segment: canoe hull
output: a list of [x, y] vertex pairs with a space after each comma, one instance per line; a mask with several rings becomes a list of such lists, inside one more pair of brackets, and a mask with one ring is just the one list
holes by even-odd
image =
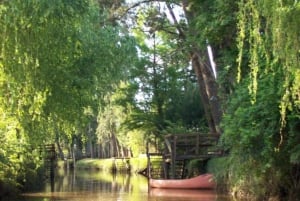
[[187, 179], [150, 179], [149, 182], [149, 186], [153, 188], [167, 188], [186, 189], [211, 189], [215, 188], [215, 183], [213, 180], [213, 175], [211, 174], [204, 174], [193, 178]]

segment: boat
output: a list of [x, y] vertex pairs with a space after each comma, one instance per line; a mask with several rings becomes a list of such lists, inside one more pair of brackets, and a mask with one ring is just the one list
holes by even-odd
[[192, 178], [184, 179], [154, 179], [150, 178], [149, 181], [149, 186], [153, 188], [166, 188], [185, 189], [211, 189], [215, 188], [216, 185], [214, 181], [213, 180], [213, 175], [211, 174], [203, 174]]

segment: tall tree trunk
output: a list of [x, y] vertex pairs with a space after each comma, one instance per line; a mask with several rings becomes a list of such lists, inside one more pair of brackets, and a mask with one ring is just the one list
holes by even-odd
[[213, 119], [211, 114], [209, 102], [209, 99], [206, 92], [206, 89], [204, 80], [202, 76], [202, 73], [200, 65], [201, 65], [197, 56], [194, 55], [192, 58], [192, 66], [195, 73], [197, 77], [197, 81], [199, 86], [200, 91], [200, 95], [202, 103], [204, 108], [205, 114], [210, 131], [211, 132], [216, 132], [216, 131]]
[[110, 144], [111, 142], [111, 157], [117, 157], [119, 156], [119, 152], [118, 141], [116, 136], [114, 132], [112, 132], [111, 135]]
[[56, 142], [56, 146], [57, 146], [60, 159], [64, 160], [62, 159], [64, 159], [64, 154], [60, 145], [59, 141], [57, 139]]
[[92, 158], [94, 158], [94, 147], [92, 136], [93, 138], [92, 134], [93, 135], [92, 133], [93, 129], [91, 127], [91, 123], [88, 124], [87, 134], [88, 136], [87, 135], [88, 140], [88, 144], [86, 152], [90, 152], [89, 153], [88, 155]]
[[60, 134], [57, 130], [56, 133], [55, 141], [56, 145], [57, 146], [60, 159], [64, 160], [62, 159], [66, 158], [64, 156], [64, 154], [60, 145], [59, 138]]

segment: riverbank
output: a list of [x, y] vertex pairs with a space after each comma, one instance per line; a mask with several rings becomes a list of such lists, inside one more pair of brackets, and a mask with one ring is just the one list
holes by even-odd
[[147, 157], [145, 156], [140, 156], [142, 157], [132, 158], [115, 158], [97, 159], [93, 159], [89, 158], [76, 161], [75, 166], [76, 169], [83, 170], [96, 170], [110, 172], [120, 172], [124, 173], [126, 172], [137, 173], [142, 171], [146, 169], [147, 167]]
[[[94, 159], [88, 158], [76, 161], [75, 166], [72, 159], [66, 160], [60, 160], [56, 161], [55, 166], [58, 172], [59, 172], [65, 169], [71, 169], [75, 168], [77, 170], [82, 170], [82, 172], [86, 172], [92, 170], [105, 172], [109, 173], [136, 173], [141, 172], [147, 168], [147, 158], [144, 154], [139, 157], [135, 158], [114, 158], [98, 159]], [[49, 179], [49, 170], [47, 170], [43, 167], [36, 171], [27, 176], [28, 177], [25, 182], [20, 185], [9, 180], [3, 181], [0, 180], [0, 200], [1, 200], [7, 197], [10, 198], [18, 195], [22, 192], [27, 190], [33, 186], [41, 186], [37, 183], [43, 183]]]

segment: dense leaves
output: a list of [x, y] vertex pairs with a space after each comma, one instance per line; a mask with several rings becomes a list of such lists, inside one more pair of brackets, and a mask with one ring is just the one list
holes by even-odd
[[55, 3], [47, 1], [23, 1], [15, 0], [1, 3], [0, 17], [1, 35], [0, 63], [1, 123], [1, 139], [0, 158], [1, 171], [0, 180], [10, 179], [14, 182], [21, 180], [23, 182], [25, 172], [30, 170], [27, 165], [28, 161], [37, 162], [39, 158], [35, 161], [29, 158], [35, 157], [33, 150], [37, 150], [39, 145], [57, 142], [59, 147], [64, 142], [68, 145], [77, 138], [82, 140], [85, 136], [82, 132], [88, 124], [91, 112], [87, 113], [88, 109], [96, 112], [100, 103], [99, 98], [105, 95], [117, 83], [126, 76], [132, 58], [135, 54], [134, 41], [124, 32], [120, 28], [109, 26], [101, 27], [98, 3], [91, 1], [59, 1]]
[[[238, 79], [242, 80], [231, 97], [223, 122], [224, 133], [223, 140], [230, 150], [230, 163], [229, 168], [233, 168], [234, 172], [230, 174], [233, 189], [240, 189], [248, 195], [253, 197], [253, 191], [260, 200], [270, 196], [281, 196], [289, 200], [299, 197], [299, 177], [289, 175], [299, 175], [299, 151], [298, 147], [299, 141], [299, 84], [294, 82], [299, 78], [299, 27], [294, 24], [299, 18], [293, 18], [299, 14], [299, 2], [284, 2], [263, 1], [259, 3], [255, 1], [240, 1], [238, 17], [238, 46], [239, 50], [238, 63], [239, 72]], [[258, 185], [265, 186], [257, 190]]]

